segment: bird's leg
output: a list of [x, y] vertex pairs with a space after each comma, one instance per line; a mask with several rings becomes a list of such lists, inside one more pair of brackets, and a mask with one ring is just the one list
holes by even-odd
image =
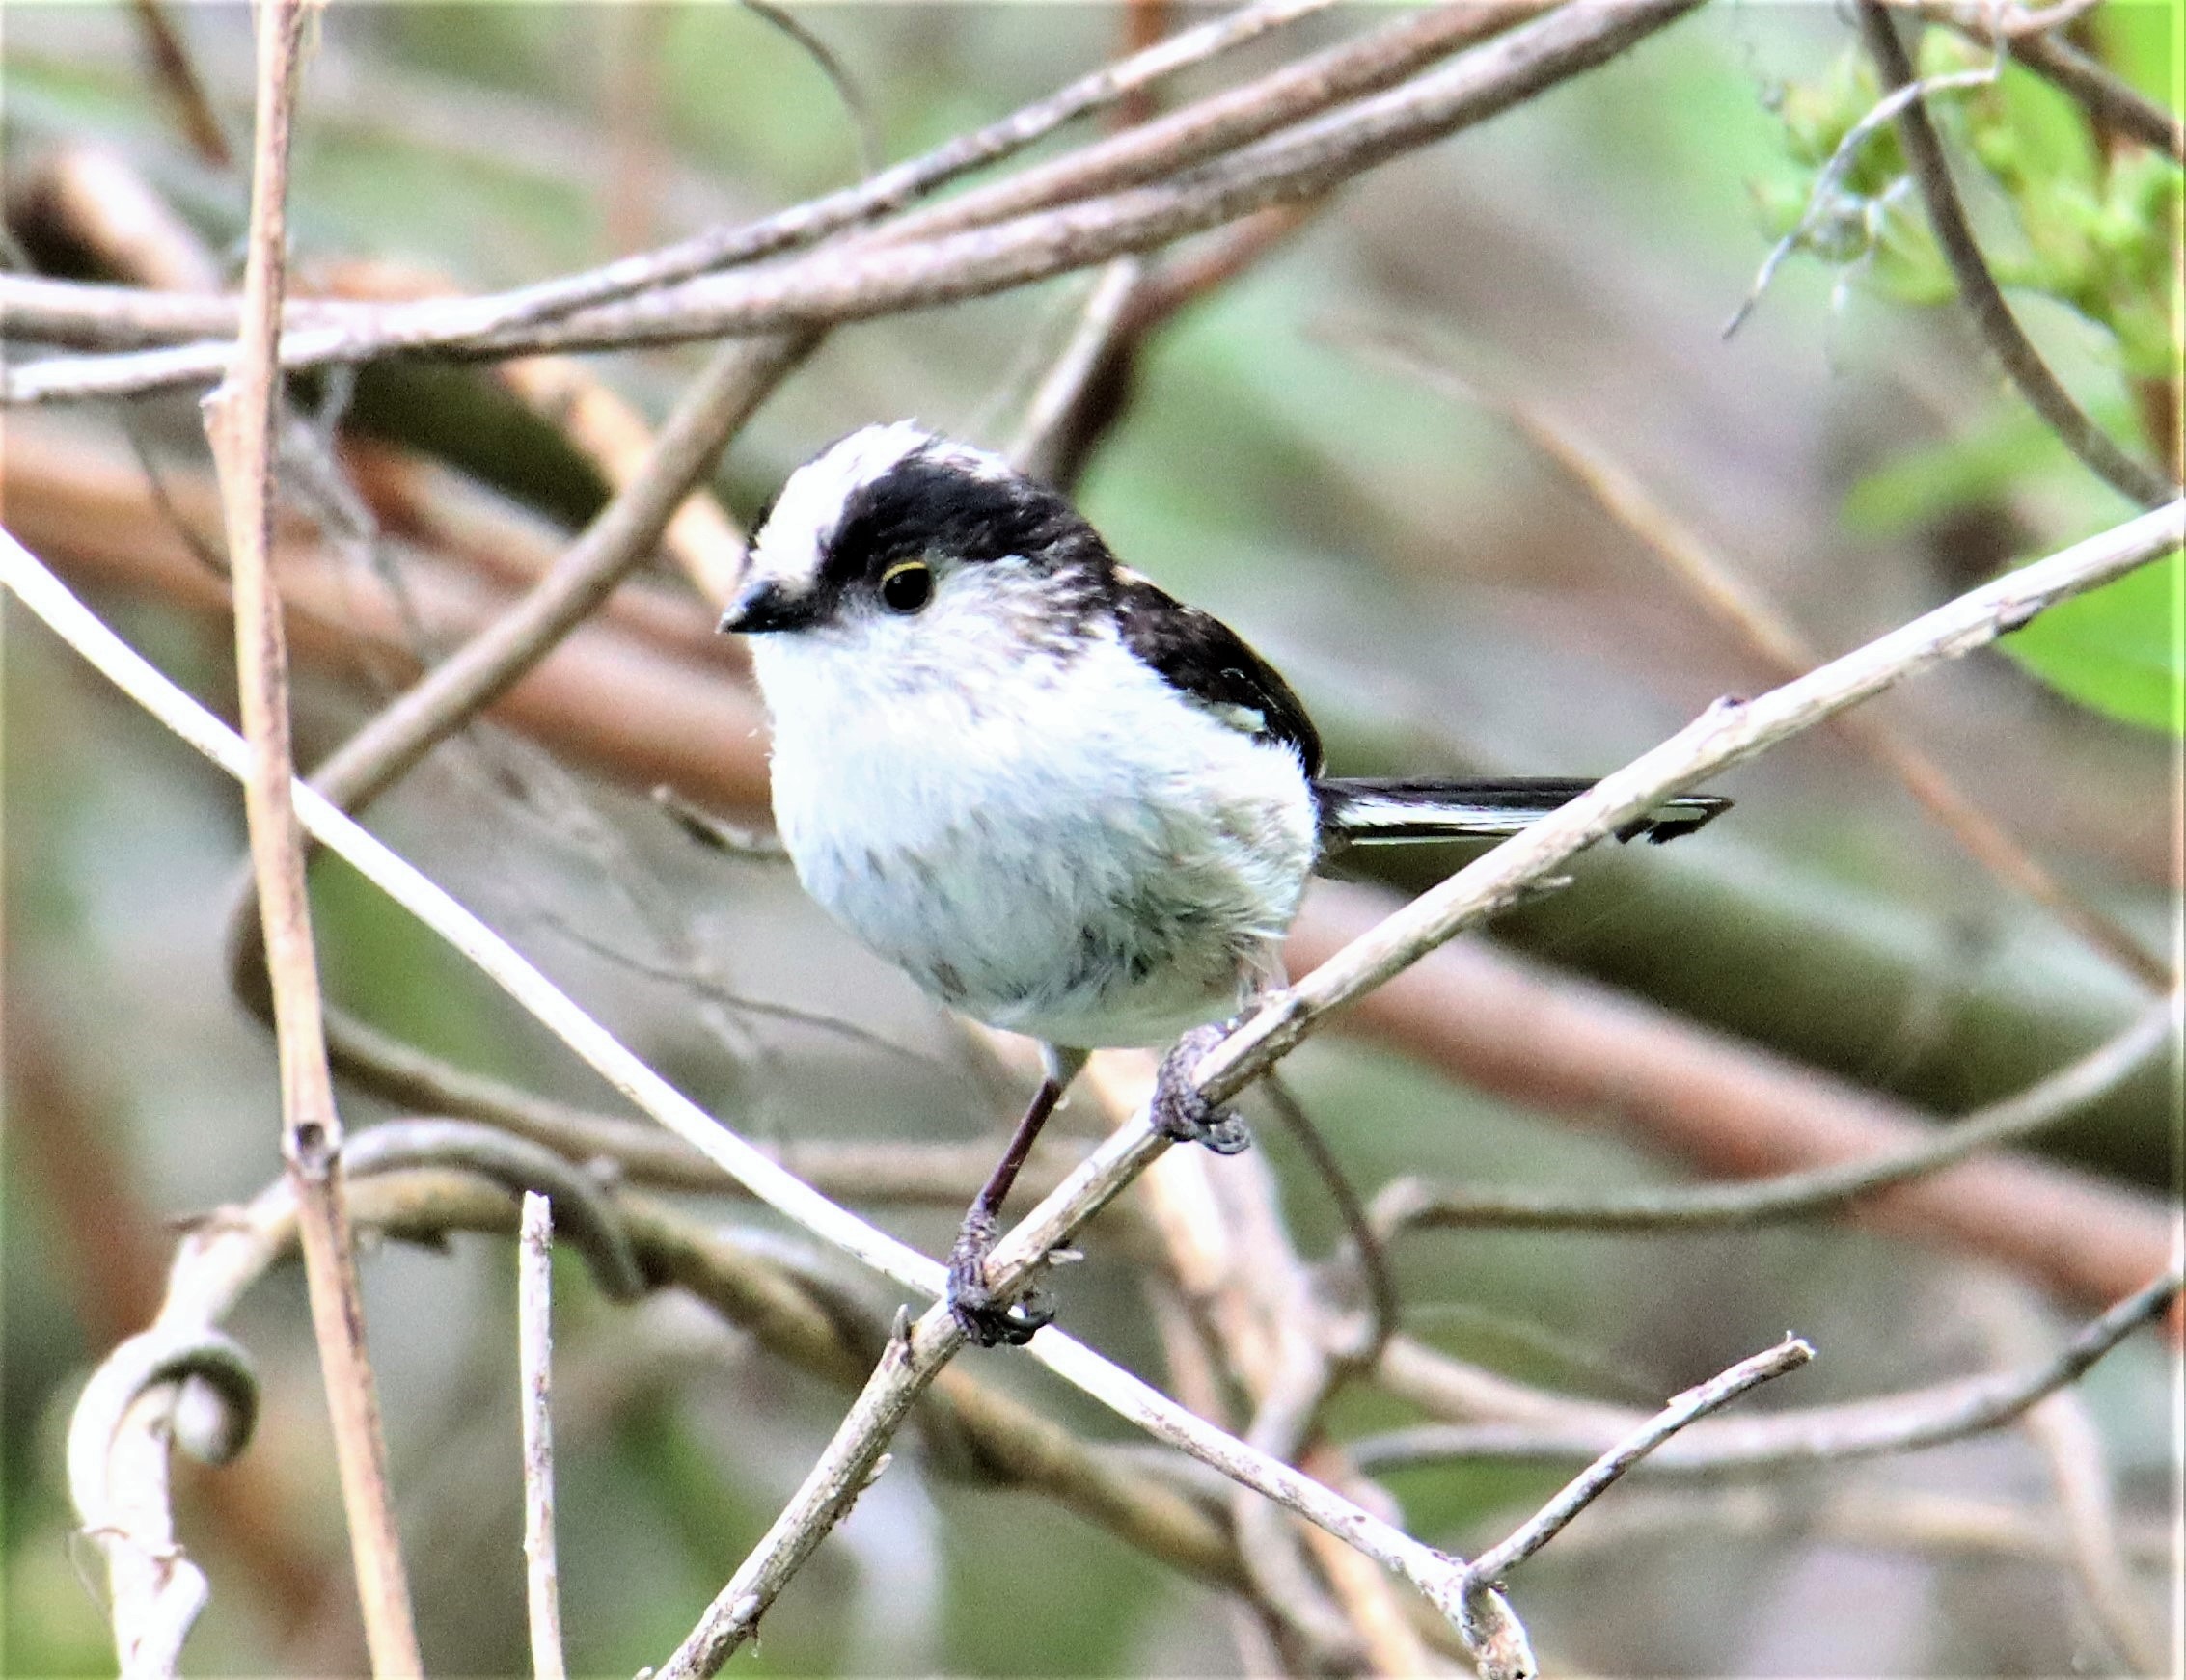
[[1189, 1031], [1161, 1061], [1149, 1116], [1156, 1131], [1178, 1142], [1199, 1142], [1219, 1155], [1234, 1155], [1250, 1147], [1251, 1137], [1243, 1119], [1233, 1112], [1214, 1105], [1191, 1085], [1190, 1075], [1202, 1057], [1228, 1034], [1229, 1025], [1212, 1024]]
[[1000, 1209], [1038, 1135], [1082, 1059], [1071, 1060], [1072, 1052], [1051, 1052], [1049, 1071], [1017, 1125], [1005, 1151], [965, 1216], [949, 1256], [947, 1300], [950, 1312], [969, 1339], [980, 1346], [1022, 1345], [1053, 1317], [1053, 1308], [1041, 1291], [1032, 1291], [1017, 1301], [998, 1302], [987, 1282], [984, 1265], [998, 1236]]

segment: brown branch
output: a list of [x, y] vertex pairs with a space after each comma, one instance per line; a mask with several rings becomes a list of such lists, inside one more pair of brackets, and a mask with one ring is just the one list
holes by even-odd
[[[708, 230], [677, 245], [466, 304], [466, 321], [477, 332], [551, 320], [583, 306], [600, 304], [809, 243], [887, 214], [975, 169], [1003, 160], [1071, 122], [1168, 75], [1235, 48], [1327, 4], [1329, 0], [1263, 0], [1230, 17], [1191, 30], [1124, 63], [1106, 67], [1047, 97], [857, 185], [744, 226]], [[232, 336], [235, 328], [232, 304], [192, 312], [114, 289], [32, 281], [0, 291], [17, 334], [65, 341], [157, 342], [197, 336]], [[356, 319], [356, 312], [299, 304], [288, 328]]]
[[1985, 1150], [2036, 1133], [2075, 1113], [2172, 1049], [2178, 1000], [2176, 993], [2155, 1004], [2119, 1037], [2025, 1091], [1954, 1121], [1930, 1138], [1865, 1159], [1732, 1184], [1593, 1197], [1442, 1190], [1411, 1179], [1394, 1180], [1375, 1199], [1374, 1225], [1388, 1236], [1407, 1229], [1489, 1226], [1632, 1232], [1691, 1231], [1810, 1217], [1954, 1166]]
[[170, 106], [187, 143], [202, 161], [219, 169], [228, 169], [234, 161], [231, 146], [183, 39], [160, 0], [132, 0], [132, 9], [150, 58], [153, 77]]
[[[2026, 401], [2083, 465], [2128, 499], [2145, 507], [2160, 506], [2178, 493], [2161, 474], [2127, 454], [2088, 417], [2047, 366], [2016, 321], [1983, 257], [1968, 223], [1937, 134], [1918, 95], [1910, 97], [1897, 117], [1899, 135], [1939, 248], [1980, 333]], [[1889, 12], [1878, 0], [1857, 0], [1861, 30], [1886, 98], [1915, 85], [1915, 71]]]
[[[479, 335], [455, 306], [430, 306], [421, 318], [390, 312], [322, 328], [298, 328], [285, 343], [285, 366], [301, 367], [430, 348], [464, 355], [664, 342], [814, 326], [961, 301], [1144, 250], [1281, 203], [1317, 198], [1370, 168], [1501, 113], [1621, 53], [1692, 10], [1698, 0], [1632, 0], [1560, 11], [1465, 54], [1446, 68], [1356, 101], [1156, 185], [1127, 189], [1053, 210], [911, 244], [870, 242], [773, 266], [683, 283], [626, 303], [582, 310], [547, 325]], [[210, 342], [102, 359], [56, 358], [9, 370], [0, 400], [23, 402], [127, 393], [218, 376], [229, 346]], [[40, 294], [0, 285], [0, 301], [19, 309]]]
[[[1934, 1142], [1932, 1123], [1914, 1110], [1680, 1018], [1665, 1009], [1473, 940], [1444, 946], [1346, 1012], [1349, 1026], [1481, 1089], [1535, 1108], [1626, 1127], [1649, 1147], [1723, 1179], [1867, 1164]], [[1866, 1224], [1981, 1256], [2082, 1302], [2113, 1300], [2162, 1264], [2172, 1239], [2172, 1216], [2161, 1202], [2064, 1168], [2006, 1156], [1966, 1161], [1930, 1179], [1900, 1185], [1857, 1215]], [[1362, 888], [1323, 882], [1310, 893], [1288, 950], [1295, 972], [1309, 969], [1377, 924], [1391, 901]]]
[[473, 638], [337, 750], [314, 774], [314, 784], [345, 809], [368, 803], [436, 745], [506, 691], [649, 555], [691, 488], [751, 414], [810, 349], [814, 338], [802, 334], [724, 347], [710, 361], [662, 427], [644, 468], [635, 474], [577, 542], [517, 606]]
[[285, 273], [287, 169], [299, 54], [307, 14], [301, 0], [268, 0], [260, 13], [256, 137], [241, 337], [232, 373], [206, 403], [206, 425], [220, 480], [235, 597], [238, 685], [250, 758], [245, 789], [252, 858], [272, 990], [282, 1095], [282, 1153], [299, 1206], [308, 1283], [369, 1648], [375, 1676], [423, 1674], [393, 1506], [342, 1186], [341, 1120], [335, 1108], [320, 1018], [319, 986], [304, 881], [303, 840], [293, 804], [286, 654], [281, 612], [270, 576], [278, 355]]

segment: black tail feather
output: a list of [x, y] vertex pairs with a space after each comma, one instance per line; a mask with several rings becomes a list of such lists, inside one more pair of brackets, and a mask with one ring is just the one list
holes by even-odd
[[[1317, 782], [1324, 845], [1331, 850], [1346, 844], [1508, 837], [1579, 796], [1595, 785], [1588, 780], [1548, 778], [1459, 779], [1391, 778], [1326, 778]], [[1695, 831], [1730, 806], [1730, 800], [1711, 795], [1677, 795], [1616, 830], [1621, 841], [1641, 837], [1657, 845]]]

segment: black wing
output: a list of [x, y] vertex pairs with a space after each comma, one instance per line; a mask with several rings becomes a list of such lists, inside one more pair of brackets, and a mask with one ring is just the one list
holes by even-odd
[[1212, 614], [1180, 603], [1142, 577], [1119, 567], [1116, 576], [1118, 625], [1127, 647], [1169, 684], [1235, 726], [1257, 737], [1282, 743], [1297, 755], [1308, 776], [1319, 773], [1323, 746], [1304, 707], [1280, 675], [1226, 625]]

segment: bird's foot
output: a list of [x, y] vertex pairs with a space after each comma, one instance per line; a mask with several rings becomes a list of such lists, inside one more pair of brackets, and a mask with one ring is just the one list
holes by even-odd
[[1163, 1059], [1159, 1070], [1150, 1114], [1154, 1129], [1174, 1141], [1201, 1143], [1218, 1155], [1235, 1155], [1250, 1147], [1250, 1134], [1243, 1121], [1234, 1112], [1216, 1107], [1194, 1088], [1189, 1078], [1199, 1060], [1228, 1034], [1226, 1025], [1207, 1025], [1185, 1034]]
[[982, 1347], [1024, 1345], [1056, 1315], [1046, 1291], [1032, 1288], [1016, 1300], [999, 1300], [986, 1281], [985, 1266], [998, 1234], [996, 1218], [974, 1209], [966, 1219], [949, 1253], [946, 1301], [952, 1316], [970, 1341]]

